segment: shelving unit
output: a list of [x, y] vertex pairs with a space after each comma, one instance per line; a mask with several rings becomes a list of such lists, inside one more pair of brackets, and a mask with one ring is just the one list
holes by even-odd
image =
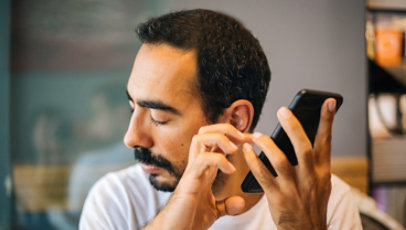
[[368, 66], [368, 91], [369, 95], [368, 108], [369, 134], [369, 151], [368, 155], [369, 161], [369, 179], [370, 193], [375, 199], [379, 207], [388, 213], [402, 224], [406, 225], [406, 127], [406, 35], [406, 0], [367, 0], [366, 23], [366, 31]]
[[[370, 175], [372, 190], [374, 185], [384, 183], [397, 184], [395, 183], [406, 184], [406, 166], [404, 170], [396, 165], [406, 165], [406, 118], [403, 118], [403, 110], [406, 110], [406, 103], [406, 99], [402, 99], [406, 93], [406, 58], [405, 54], [406, 8], [406, 1], [400, 1], [397, 6], [398, 1], [385, 1], [369, 0], [367, 7], [367, 31], [366, 29], [368, 62], [369, 107], [374, 106], [374, 109], [369, 108], [370, 132], [370, 159], [371, 171]], [[386, 129], [386, 134], [377, 134], [378, 130], [371, 121], [374, 112], [382, 124], [382, 129]], [[383, 179], [380, 174], [386, 174], [385, 169], [390, 170], [396, 168], [403, 173], [403, 177], [396, 176], [390, 177], [391, 173]], [[395, 35], [389, 30], [395, 30], [402, 36], [401, 39], [396, 39]], [[378, 30], [385, 30], [389, 31], [384, 34], [379, 35]], [[379, 100], [383, 94], [387, 98], [384, 100]], [[388, 109], [394, 109], [389, 116]], [[397, 60], [398, 64], [394, 64], [393, 60]]]

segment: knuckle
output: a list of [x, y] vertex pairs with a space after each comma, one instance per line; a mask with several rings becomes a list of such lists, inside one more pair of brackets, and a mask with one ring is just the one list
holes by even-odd
[[287, 172], [288, 172], [290, 168], [290, 164], [287, 159], [286, 157], [275, 157], [277, 158], [273, 159], [272, 164], [273, 164], [275, 168], [276, 166], [280, 171]]
[[225, 135], [218, 133], [216, 134], [215, 134], [217, 139], [220, 141], [224, 142], [228, 142], [229, 140]]
[[256, 176], [256, 178], [260, 183], [266, 187], [268, 187], [270, 184], [268, 177], [268, 176], [265, 171], [261, 170], [257, 170], [256, 173], [255, 178]]
[[322, 139], [322, 143], [326, 144], [330, 144], [332, 140], [332, 135], [333, 134], [329, 133], [325, 135], [323, 135]]
[[223, 123], [225, 124], [220, 124], [218, 125], [222, 125], [226, 131], [230, 132], [234, 130], [235, 129], [233, 125], [232, 127], [232, 125], [228, 123]]
[[277, 169], [281, 172], [286, 176], [290, 177], [293, 176], [294, 172], [293, 168], [288, 164], [283, 164], [285, 165], [282, 165]]
[[200, 127], [200, 128], [198, 132], [198, 134], [202, 134], [207, 132], [208, 127], [207, 126], [204, 126]]
[[304, 184], [305, 188], [309, 190], [313, 188], [316, 183], [316, 176], [314, 174], [310, 174], [306, 176], [305, 182]]
[[194, 162], [200, 164], [206, 162], [207, 162], [205, 154], [198, 154], [200, 155], [196, 155], [198, 156], [196, 157]]
[[218, 154], [212, 154], [211, 157], [214, 161], [219, 162], [223, 162], [225, 159], [224, 155]]
[[212, 145], [215, 145], [220, 147], [225, 145], [225, 144], [229, 142], [228, 138], [221, 134], [217, 133], [216, 134], [212, 134], [211, 138], [212, 137], [213, 138], [212, 141]]
[[306, 139], [306, 140], [301, 142], [299, 146], [300, 148], [301, 153], [302, 151], [302, 155], [306, 155], [304, 156], [310, 155], [310, 157], [313, 151], [313, 147], [311, 142], [309, 141], [311, 140]]
[[269, 145], [270, 145], [272, 140], [267, 136], [263, 134], [260, 135], [260, 136], [255, 139], [254, 140], [254, 141], [258, 146], [263, 148]]
[[266, 135], [262, 134], [261, 134], [259, 138], [260, 141], [263, 142], [268, 142], [270, 138]]
[[331, 179], [331, 173], [329, 172], [325, 172], [321, 174], [320, 177], [320, 181], [323, 183], [330, 183]]
[[298, 133], [302, 132], [303, 128], [300, 122], [298, 121], [296, 122], [292, 122], [288, 124], [288, 128], [293, 132], [291, 133]]
[[194, 145], [198, 145], [201, 141], [201, 136], [199, 135], [194, 135], [192, 138], [191, 144]]
[[301, 154], [304, 159], [307, 160], [312, 160], [313, 156], [313, 149], [307, 145], [305, 146], [307, 147], [304, 147]]
[[199, 135], [194, 135], [192, 138], [192, 142], [194, 142], [194, 143], [198, 142], [200, 138], [199, 139]]

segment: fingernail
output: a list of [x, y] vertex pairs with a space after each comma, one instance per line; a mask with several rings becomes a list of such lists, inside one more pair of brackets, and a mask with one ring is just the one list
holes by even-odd
[[329, 112], [333, 113], [334, 111], [335, 113], [336, 107], [336, 100], [330, 100], [328, 103], [328, 108]]
[[250, 144], [246, 143], [244, 143], [243, 146], [243, 148], [245, 152], [249, 152], [252, 151], [252, 146]]
[[257, 139], [261, 137], [263, 135], [261, 133], [257, 132], [256, 132], [252, 135], [254, 139]]
[[284, 119], [289, 119], [291, 117], [291, 113], [288, 108], [284, 107], [281, 107], [278, 111], [279, 115]]

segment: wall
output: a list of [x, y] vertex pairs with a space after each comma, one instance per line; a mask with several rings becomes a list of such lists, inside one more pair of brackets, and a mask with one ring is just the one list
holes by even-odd
[[353, 155], [366, 156], [366, 88], [366, 64], [364, 38], [364, 31], [365, 21], [364, 16], [365, 2], [361, 1], [343, 0], [345, 1], [325, 0], [295, 1], [291, 0], [262, 0], [252, 1], [236, 0], [232, 1], [222, 0], [190, 1], [180, 0], [173, 0], [172, 9], [197, 8], [208, 8], [223, 11], [240, 19], [254, 34], [261, 41], [271, 67], [272, 77], [270, 88], [264, 111], [257, 130], [270, 134], [276, 125], [276, 111], [280, 106], [288, 104], [296, 92], [303, 88], [308, 88], [333, 91], [343, 94], [344, 103], [336, 118], [333, 135], [333, 156]]

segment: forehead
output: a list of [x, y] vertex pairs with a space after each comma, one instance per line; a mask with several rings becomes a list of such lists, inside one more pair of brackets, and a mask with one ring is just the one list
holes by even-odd
[[166, 102], [184, 97], [197, 96], [197, 66], [196, 62], [197, 58], [195, 50], [182, 50], [166, 44], [143, 44], [140, 49], [134, 62], [132, 73], [131, 73], [127, 88], [129, 93], [133, 99], [140, 100], [158, 100]]

